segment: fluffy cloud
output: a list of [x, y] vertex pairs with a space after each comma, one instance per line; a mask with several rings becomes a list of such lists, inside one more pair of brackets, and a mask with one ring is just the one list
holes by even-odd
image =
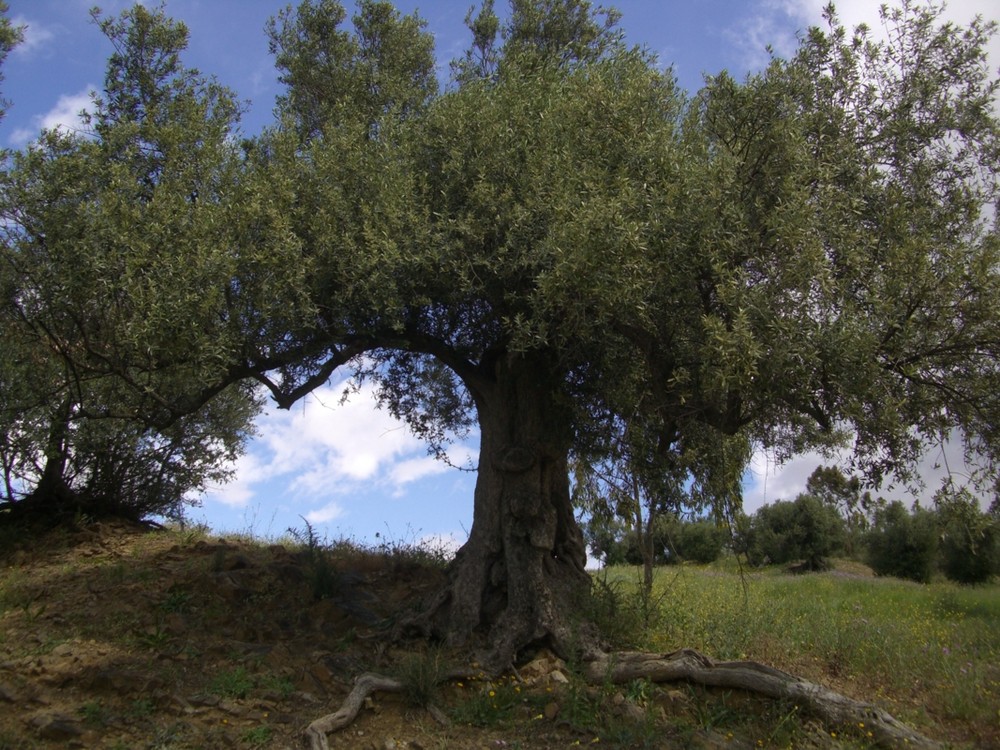
[[46, 113], [33, 117], [31, 128], [20, 128], [14, 131], [9, 138], [11, 145], [22, 146], [37, 137], [43, 129], [47, 130], [62, 129], [72, 132], [83, 131], [83, 123], [81, 113], [91, 107], [93, 86], [87, 86], [84, 90], [75, 94], [60, 96], [53, 108]]
[[339, 504], [335, 502], [330, 502], [320, 508], [309, 512], [304, 517], [310, 524], [322, 524], [336, 519], [343, 515], [344, 511], [343, 507]]
[[[304, 514], [311, 523], [324, 523], [341, 515], [344, 510], [336, 499], [353, 494], [374, 484], [383, 485], [401, 496], [406, 484], [446, 471], [447, 465], [427, 455], [425, 444], [408, 430], [405, 425], [377, 406], [372, 388], [366, 385], [341, 404], [344, 381], [319, 389], [290, 411], [271, 410], [257, 420], [258, 437], [233, 467], [236, 476], [232, 482], [205, 495], [203, 500], [233, 507], [246, 507], [264, 492], [309, 504], [324, 502], [322, 506]], [[449, 461], [456, 465], [468, 464], [474, 452], [467, 446], [456, 445], [449, 454]]]

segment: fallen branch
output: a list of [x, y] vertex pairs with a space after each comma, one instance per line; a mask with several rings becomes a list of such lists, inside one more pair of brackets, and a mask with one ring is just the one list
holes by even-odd
[[[616, 652], [586, 663], [584, 676], [591, 684], [624, 683], [639, 679], [661, 682], [685, 681], [706, 686], [739, 689], [777, 699], [788, 700], [802, 706], [831, 726], [856, 726], [862, 722], [879, 746], [934, 750], [941, 748], [941, 744], [916, 732], [873, 704], [853, 699], [780, 670], [752, 661], [717, 662], [694, 650], [682, 649], [668, 654], [636, 652]], [[337, 711], [312, 722], [305, 732], [312, 750], [329, 750], [326, 735], [341, 729], [353, 722], [368, 697], [376, 691], [403, 692], [403, 683], [395, 679], [367, 672], [358, 677], [354, 687]]]

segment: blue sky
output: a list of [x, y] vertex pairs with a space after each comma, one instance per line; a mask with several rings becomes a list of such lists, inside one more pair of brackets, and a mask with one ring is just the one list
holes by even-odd
[[[303, 528], [302, 517], [330, 539], [345, 536], [368, 542], [437, 539], [452, 543], [464, 541], [471, 523], [474, 476], [430, 458], [421, 442], [374, 405], [370, 392], [364, 389], [340, 405], [344, 382], [337, 379], [286, 413], [270, 409], [258, 420], [258, 436], [236, 466], [236, 480], [205, 495], [189, 517], [218, 529], [278, 537], [289, 527]], [[766, 63], [768, 43], [781, 55], [793, 52], [800, 31], [819, 22], [824, 0], [621, 0], [613, 5], [623, 12], [622, 26], [629, 40], [656, 53], [663, 65], [672, 64], [683, 87], [695, 90], [706, 75], [726, 69], [738, 77]], [[6, 61], [2, 94], [13, 104], [0, 127], [0, 147], [22, 148], [44, 127], [76, 127], [93, 91], [100, 88], [109, 45], [88, 16], [94, 0], [8, 0], [10, 18], [26, 28], [25, 42]], [[263, 28], [267, 20], [287, 4], [278, 0], [166, 0], [166, 13], [187, 23], [191, 39], [185, 63], [215, 76], [251, 105], [242, 128], [249, 135], [269, 123], [275, 97], [280, 92]], [[397, 7], [407, 13], [418, 10], [434, 34], [441, 75], [446, 78], [449, 61], [463, 52], [469, 38], [462, 22], [472, 0], [398, 0]], [[822, 457], [804, 455], [778, 467], [760, 453], [748, 473], [744, 507], [751, 511], [765, 502], [794, 497]], [[836, 4], [842, 18], [849, 26], [863, 21], [878, 29], [878, 1], [849, 0]], [[952, 0], [946, 16], [962, 24], [978, 13], [988, 18], [1000, 16], [994, 0]], [[952, 451], [935, 451], [927, 458], [927, 475], [939, 474], [945, 465], [962, 472], [961, 459]], [[474, 435], [468, 443], [454, 446], [450, 462], [460, 466], [476, 460]], [[110, 0], [100, 4], [106, 14], [116, 14], [132, 3]], [[993, 68], [1000, 64], [1000, 49], [995, 39], [990, 53]]]

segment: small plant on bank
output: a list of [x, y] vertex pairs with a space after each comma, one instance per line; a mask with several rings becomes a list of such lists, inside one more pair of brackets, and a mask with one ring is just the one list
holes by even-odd
[[266, 674], [258, 682], [258, 686], [266, 695], [275, 697], [279, 700], [287, 700], [295, 691], [295, 686], [293, 682], [286, 677], [273, 674]]
[[589, 616], [596, 625], [602, 636], [614, 648], [639, 648], [647, 646], [648, 635], [656, 631], [661, 624], [662, 604], [667, 595], [667, 590], [647, 589], [643, 586], [618, 578], [612, 577], [606, 573], [595, 577], [589, 603]]
[[208, 688], [211, 693], [221, 697], [236, 698], [246, 698], [254, 688], [254, 680], [244, 667], [240, 666], [226, 672], [220, 673], [213, 679]]
[[482, 728], [496, 727], [511, 718], [513, 711], [523, 700], [521, 687], [512, 680], [501, 678], [495, 681], [467, 683], [462, 681], [455, 684], [467, 697], [453, 709], [452, 716], [459, 723]]
[[91, 701], [79, 706], [78, 713], [85, 724], [92, 727], [100, 727], [105, 725], [108, 721], [108, 716], [106, 711], [100, 701]]
[[241, 736], [241, 741], [253, 748], [258, 748], [267, 746], [272, 739], [274, 733], [272, 728], [266, 725], [263, 725], [251, 728], [244, 731]]
[[439, 686], [446, 674], [446, 666], [439, 650], [435, 649], [424, 653], [411, 654], [404, 658], [397, 671], [397, 676], [403, 685], [403, 692], [408, 702], [415, 707], [425, 708], [436, 703], [440, 693]]
[[319, 538], [315, 530], [308, 520], [304, 518], [305, 532], [290, 528], [288, 532], [300, 544], [304, 547], [306, 573], [314, 599], [318, 601], [335, 597], [339, 591], [339, 578], [330, 558], [327, 547]]

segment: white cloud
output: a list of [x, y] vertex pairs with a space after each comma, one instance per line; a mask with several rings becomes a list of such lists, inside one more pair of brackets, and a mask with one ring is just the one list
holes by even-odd
[[[386, 411], [378, 408], [372, 386], [364, 386], [341, 405], [344, 380], [316, 391], [289, 411], [271, 410], [257, 420], [258, 437], [235, 465], [236, 473], [233, 482], [206, 494], [202, 500], [240, 507], [252, 502], [266, 483], [269, 494], [280, 494], [282, 501], [326, 502], [324, 506], [305, 515], [314, 524], [331, 520], [343, 512], [342, 506], [330, 498], [355, 494], [376, 484], [386, 484], [400, 495], [404, 486], [419, 479], [447, 471], [447, 465], [426, 455], [426, 445]], [[468, 463], [471, 449], [460, 445], [453, 447], [448, 460], [457, 465]]]
[[44, 47], [55, 38], [55, 32], [38, 22], [29, 20], [22, 15], [14, 16], [11, 20], [14, 27], [20, 27], [22, 31], [22, 40], [14, 49], [14, 55], [29, 55]]
[[807, 478], [819, 465], [846, 465], [846, 461], [841, 457], [826, 457], [819, 453], [811, 452], [797, 455], [780, 465], [766, 451], [758, 451], [752, 458], [748, 473], [750, 477], [750, 484], [744, 492], [743, 507], [746, 514], [751, 514], [765, 504], [772, 504], [780, 500], [790, 500], [805, 491]]
[[335, 502], [330, 502], [320, 508], [306, 513], [304, 517], [310, 524], [322, 524], [336, 519], [343, 515], [344, 511], [343, 507]]
[[765, 0], [757, 3], [751, 15], [744, 17], [724, 31], [723, 35], [737, 50], [743, 66], [750, 70], [761, 70], [769, 61], [768, 46], [780, 57], [791, 57], [798, 45], [800, 32], [805, 28], [818, 22], [820, 17], [818, 13], [814, 16], [809, 5], [822, 5], [806, 0]]
[[442, 473], [448, 470], [448, 466], [444, 462], [430, 456], [404, 460], [395, 465], [391, 473], [391, 478], [394, 483], [401, 486], [425, 477]]
[[[768, 63], [766, 48], [770, 44], [779, 56], [788, 57], [796, 50], [800, 35], [811, 26], [824, 26], [822, 14], [828, 0], [758, 0], [752, 7], [751, 14], [741, 19], [724, 32], [725, 37], [739, 50], [744, 64], [748, 69], [758, 70]], [[835, 7], [839, 20], [849, 30], [863, 23], [867, 25], [876, 39], [886, 39], [886, 33], [879, 16], [880, 3], [869, 0], [836, 0]], [[942, 19], [966, 26], [977, 14], [988, 20], [996, 17], [996, 0], [952, 0], [946, 4]], [[990, 67], [995, 71], [1000, 63], [1000, 38], [994, 36], [989, 47]], [[896, 4], [889, 1], [890, 8]]]
[[32, 128], [19, 128], [12, 133], [9, 139], [12, 145], [20, 146], [25, 144], [38, 136], [42, 130], [50, 130], [61, 129], [73, 132], [83, 131], [83, 122], [81, 116], [81, 112], [91, 107], [93, 86], [89, 86], [80, 92], [75, 94], [60, 96], [55, 106], [47, 113], [32, 118]]
[[254, 497], [254, 485], [267, 478], [267, 470], [256, 452], [248, 452], [238, 457], [236, 461], [226, 466], [233, 471], [233, 479], [225, 484], [211, 487], [206, 493], [204, 497], [232, 508], [239, 508], [246, 507]]

